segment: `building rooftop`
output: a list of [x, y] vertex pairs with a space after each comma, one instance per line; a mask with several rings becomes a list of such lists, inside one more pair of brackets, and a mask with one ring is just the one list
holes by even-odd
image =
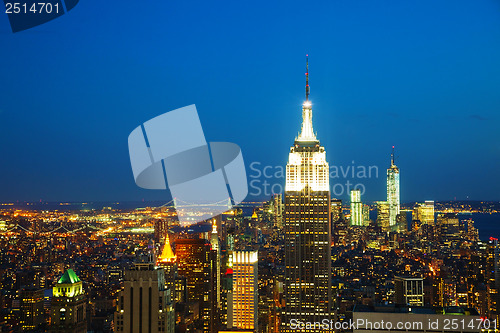
[[68, 269], [62, 276], [58, 281], [57, 284], [73, 284], [81, 281], [74, 271], [72, 269]]
[[353, 310], [353, 312], [365, 312], [388, 313], [401, 313], [424, 314], [436, 314], [459, 315], [479, 315], [478, 310], [471, 308], [465, 308], [457, 306], [447, 307], [420, 307], [401, 305], [390, 304], [388, 305], [377, 305], [373, 306], [361, 305], [356, 305]]

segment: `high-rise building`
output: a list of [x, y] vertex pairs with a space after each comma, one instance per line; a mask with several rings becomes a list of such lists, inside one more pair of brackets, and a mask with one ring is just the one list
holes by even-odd
[[264, 215], [268, 221], [272, 222], [273, 227], [281, 230], [283, 227], [283, 213], [284, 207], [282, 198], [282, 194], [273, 194], [270, 200], [263, 205], [264, 211], [263, 210]]
[[44, 296], [43, 289], [36, 288], [32, 287], [25, 287], [20, 292], [20, 313], [21, 311], [20, 326], [22, 331], [34, 331], [38, 329], [45, 321], [44, 316]]
[[219, 240], [217, 228], [217, 224], [215, 219], [213, 219], [212, 224], [212, 231], [210, 237], [210, 241], [212, 249], [215, 253], [216, 258], [215, 260], [216, 268], [216, 279], [215, 284], [216, 294], [215, 296], [218, 308], [221, 309], [221, 253], [219, 244]]
[[164, 269], [164, 276], [165, 284], [166, 288], [170, 289], [172, 301], [176, 299], [175, 290], [175, 282], [177, 275], [177, 268], [176, 257], [173, 252], [170, 243], [168, 233], [164, 239], [164, 243], [161, 254], [158, 259], [157, 264], [160, 267]]
[[435, 224], [434, 211], [434, 201], [426, 200], [425, 203], [417, 203], [413, 210], [412, 216], [412, 220], [419, 221], [420, 221], [420, 225], [424, 225], [427, 224], [432, 226]]
[[396, 231], [400, 233], [403, 233], [407, 232], [408, 228], [406, 213], [407, 212], [401, 212], [401, 213], [397, 215], [397, 220]]
[[351, 201], [350, 208], [351, 206], [350, 213], [351, 213], [350, 224], [352, 226], [364, 226], [363, 205], [361, 201], [361, 191], [356, 189], [357, 190], [351, 190], [350, 197], [350, 203]]
[[153, 262], [146, 262], [142, 263], [137, 263], [129, 270], [125, 270], [125, 275], [124, 288], [119, 294], [117, 309], [114, 316], [115, 326], [115, 332], [135, 333], [136, 332], [149, 332], [153, 333], [166, 332], [174, 333], [175, 329], [174, 310], [171, 298], [171, 291], [165, 287], [164, 272], [163, 268], [156, 267]]
[[388, 202], [386, 201], [378, 201], [377, 203], [376, 201], [377, 213], [377, 225], [381, 227], [383, 231], [390, 231], [390, 206]]
[[258, 328], [258, 317], [257, 313], [258, 307], [258, 251], [235, 251], [234, 255], [232, 281], [232, 303], [228, 305], [228, 311], [230, 311], [232, 323], [228, 323], [229, 328], [234, 328], [250, 330], [257, 332]]
[[460, 237], [459, 223], [459, 219], [456, 214], [450, 213], [439, 213], [437, 216], [436, 226], [439, 232], [440, 239], [442, 243], [448, 247], [453, 247], [459, 243]]
[[473, 219], [469, 219], [466, 221], [467, 227], [467, 239], [472, 242], [478, 241], [479, 239], [479, 235], [478, 230], [474, 225], [474, 221]]
[[395, 286], [395, 303], [398, 304], [413, 306], [424, 306], [424, 295], [423, 278], [419, 277], [409, 277], [395, 276], [394, 284]]
[[396, 225], [396, 220], [397, 216], [400, 212], [400, 173], [399, 168], [395, 165], [394, 146], [391, 156], [391, 164], [387, 171], [387, 202], [389, 206], [389, 227], [392, 228]]
[[289, 332], [296, 331], [291, 328], [292, 321], [309, 322], [318, 322], [331, 319], [332, 313], [331, 274], [331, 255], [330, 251], [331, 237], [331, 220], [329, 180], [329, 166], [326, 160], [326, 153], [313, 131], [311, 102], [309, 98], [308, 68], [306, 74], [306, 99], [302, 107], [302, 126], [301, 131], [290, 150], [288, 163], [286, 167], [285, 206], [284, 234], [285, 240], [285, 251], [284, 255], [285, 263], [284, 289], [285, 307], [283, 311], [282, 332]]
[[178, 239], [176, 242], [176, 252], [178, 267], [178, 274], [186, 278], [186, 285], [188, 298], [188, 302], [197, 302], [199, 305], [199, 313], [201, 324], [201, 328], [204, 333], [214, 333], [218, 327], [219, 319], [219, 314], [217, 305], [216, 290], [217, 280], [216, 271], [216, 252], [211, 249], [212, 246], [208, 240], [199, 238], [201, 239]]
[[154, 239], [156, 243], [160, 243], [168, 234], [168, 229], [169, 223], [168, 219], [164, 218], [160, 218], [162, 219], [158, 219], [153, 222], [154, 226]]
[[486, 259], [486, 271], [487, 293], [488, 297], [487, 308], [488, 317], [493, 320], [500, 320], [500, 247], [498, 239], [491, 237], [487, 244], [486, 252], [487, 256]]
[[283, 229], [283, 213], [284, 207], [282, 198], [282, 194], [274, 194], [272, 198], [273, 204], [273, 209], [275, 226], [279, 229]]
[[370, 223], [370, 215], [369, 217], [370, 211], [370, 206], [366, 204], [363, 204], [362, 211], [363, 224], [366, 226], [368, 226]]
[[332, 217], [331, 219], [332, 225], [335, 221], [336, 222], [342, 218], [342, 203], [341, 199], [337, 199], [333, 198], [331, 200], [331, 213]]
[[51, 302], [51, 322], [49, 332], [56, 333], [62, 332], [67, 333], [87, 333], [86, 306], [87, 302], [82, 282], [73, 270], [69, 268], [62, 276], [53, 288], [53, 296]]

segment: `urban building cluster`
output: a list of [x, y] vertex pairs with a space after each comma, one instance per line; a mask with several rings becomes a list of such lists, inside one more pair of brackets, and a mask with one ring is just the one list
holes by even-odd
[[[290, 149], [286, 172], [285, 191], [260, 204], [243, 204], [201, 223], [186, 227], [179, 225], [174, 207], [123, 209], [111, 208], [72, 210], [62, 205], [57, 209], [37, 210], [4, 205], [0, 212], [0, 332], [190, 332], [203, 333], [230, 332], [310, 332], [353, 331], [357, 332], [390, 331], [387, 327], [351, 326], [342, 324], [362, 319], [374, 321], [381, 318], [407, 323], [418, 318], [432, 322], [446, 319], [479, 320], [481, 327], [455, 328], [450, 331], [476, 331], [496, 328], [500, 314], [500, 247], [497, 239], [482, 241], [469, 213], [473, 211], [491, 212], [497, 209], [496, 204], [440, 203], [429, 201], [402, 205], [400, 197], [400, 173], [393, 154], [387, 171], [387, 199], [368, 204], [364, 202], [359, 190], [351, 190], [349, 203], [331, 197], [329, 173], [326, 151], [314, 133], [307, 72], [306, 99], [302, 107], [302, 128]], [[401, 331], [422, 332], [426, 329], [416, 326]], [[449, 331], [441, 325], [434, 332]]]

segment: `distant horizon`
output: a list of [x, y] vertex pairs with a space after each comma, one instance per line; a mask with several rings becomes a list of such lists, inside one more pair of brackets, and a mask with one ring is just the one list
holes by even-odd
[[[99, 203], [116, 204], [129, 203], [127, 204], [136, 203], [161, 203], [159, 202], [167, 203], [171, 201], [155, 200], [110, 200], [112, 201], [104, 200], [94, 200], [72, 201], [66, 201], [64, 200], [60, 201], [56, 200], [44, 201], [46, 200], [38, 201], [26, 201], [16, 200], [14, 201], [0, 201], [0, 211], [2, 209], [1, 205], [13, 205], [18, 203], [39, 204], [92, 204]], [[424, 200], [414, 200], [402, 201], [401, 205], [416, 203], [423, 203], [426, 201], [432, 201], [436, 203], [469, 202], [482, 203], [500, 203], [500, 200], [477, 200], [473, 199], [455, 200], [440, 200], [426, 199]], [[264, 203], [270, 200], [270, 198], [266, 199], [260, 200], [251, 200], [253, 201], [246, 200], [241, 202], [241, 204]], [[363, 203], [376, 204], [377, 201], [385, 201], [383, 200], [377, 200], [375, 201], [362, 201]], [[342, 202], [350, 202], [347, 200], [342, 200]], [[333, 197], [332, 197], [332, 199], [338, 199]]]

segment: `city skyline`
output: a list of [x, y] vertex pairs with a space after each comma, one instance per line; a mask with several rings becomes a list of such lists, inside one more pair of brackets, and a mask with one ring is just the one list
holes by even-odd
[[0, 43], [5, 47], [0, 64], [0, 185], [0, 332], [193, 333], [454, 332], [500, 332], [500, 153], [498, 123], [500, 119], [500, 2], [492, 0], [388, 1], [335, 1], [174, 2], [120, 3], [59, 0], [55, 3], [5, 2], [5, 13], [0, 13]]
[[[383, 170], [387, 168], [390, 147], [395, 145], [399, 157], [396, 162], [404, 172], [401, 177], [401, 197], [403, 201], [434, 200], [498, 200], [500, 177], [494, 168], [500, 162], [495, 125], [500, 102], [497, 95], [500, 49], [498, 45], [498, 6], [492, 2], [469, 3], [465, 1], [436, 3], [428, 1], [416, 4], [322, 3], [306, 6], [287, 4], [290, 14], [280, 18], [281, 5], [268, 3], [264, 12], [243, 4], [232, 4], [216, 10], [208, 4], [170, 6], [156, 2], [156, 10], [140, 15], [132, 5], [126, 4], [118, 8], [106, 3], [98, 14], [90, 4], [81, 4], [59, 19], [21, 33], [0, 35], [0, 42], [9, 49], [4, 55], [0, 113], [3, 156], [0, 201], [89, 201], [162, 200], [166, 194], [137, 189], [132, 179], [126, 146], [126, 136], [136, 125], [165, 111], [194, 103], [199, 107], [207, 136], [237, 143], [242, 149], [247, 168], [252, 161], [273, 166], [285, 164], [288, 128], [295, 128], [301, 118], [292, 111], [302, 100], [303, 55], [309, 53], [312, 57], [317, 130], [321, 132], [323, 145], [333, 147], [329, 155], [330, 166], [375, 165], [379, 168], [379, 178], [364, 180], [369, 190], [363, 197], [369, 202], [384, 198]], [[138, 22], [132, 25], [121, 24], [121, 19], [137, 14]], [[309, 17], [307, 29], [295, 23], [304, 13]], [[0, 31], [10, 30], [6, 16], [1, 16]], [[206, 29], [185, 25], [189, 19], [199, 21]], [[271, 140], [273, 149], [262, 150]], [[92, 27], [85, 23], [92, 16]], [[239, 18], [238, 24], [227, 17]], [[28, 91], [33, 98], [24, 98]]]

